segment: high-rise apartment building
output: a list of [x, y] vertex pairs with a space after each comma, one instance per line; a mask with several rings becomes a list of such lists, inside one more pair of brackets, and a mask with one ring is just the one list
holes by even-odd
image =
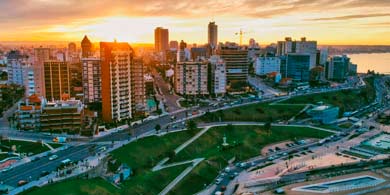
[[254, 65], [255, 74], [258, 75], [263, 75], [274, 72], [279, 73], [280, 73], [280, 66], [281, 62], [279, 57], [260, 57], [256, 58]]
[[7, 56], [7, 65], [8, 79], [8, 83], [17, 84], [25, 87], [25, 96], [27, 97], [33, 94], [35, 94], [35, 89], [34, 68], [28, 62], [28, 57], [27, 55], [23, 55], [18, 51], [10, 51]]
[[230, 83], [240, 81], [246, 82], [248, 74], [248, 52], [247, 50], [243, 50], [241, 47], [234, 43], [226, 43], [224, 44], [220, 44], [217, 53], [225, 62], [226, 63], [227, 79], [228, 84], [232, 84]]
[[45, 98], [50, 101], [61, 100], [64, 94], [70, 94], [70, 74], [69, 65], [67, 62], [51, 61], [45, 61], [44, 64], [44, 76], [45, 90], [44, 88], [45, 94]]
[[82, 41], [81, 42], [82, 54], [82, 58], [88, 58], [93, 56], [92, 48], [92, 44], [91, 42], [86, 35], [85, 35]]
[[131, 66], [133, 63], [133, 55], [134, 53], [132, 47], [128, 43], [122, 42], [100, 42], [101, 71], [102, 87], [102, 106], [103, 120], [107, 122], [118, 121], [132, 117], [132, 99]]
[[131, 68], [131, 78], [132, 96], [131, 94], [132, 101], [133, 113], [138, 112], [142, 113], [145, 111], [146, 101], [146, 95], [144, 77], [144, 70], [143, 59], [141, 58], [134, 58]]
[[82, 63], [82, 81], [84, 98], [84, 102], [85, 104], [95, 102], [101, 102], [102, 98], [101, 93], [101, 66], [100, 59], [98, 58], [83, 58], [81, 59]]
[[27, 65], [26, 59], [29, 57], [21, 54], [20, 51], [16, 50], [11, 50], [7, 55], [7, 65], [8, 79], [8, 83], [13, 84], [24, 85], [24, 77], [23, 70]]
[[278, 41], [277, 44], [277, 56], [282, 56], [291, 53], [302, 54], [306, 54], [310, 55], [310, 68], [312, 68], [316, 66], [317, 59], [317, 42], [315, 41], [307, 41], [305, 37], [302, 37], [300, 41], [294, 40], [293, 41], [290, 37], [286, 37], [284, 41]]
[[212, 56], [211, 56], [209, 60], [210, 64], [211, 68], [210, 66], [211, 74], [208, 76], [211, 77], [211, 89], [210, 93], [218, 95], [221, 95], [226, 93], [226, 87], [227, 83], [226, 78], [226, 65], [222, 58], [219, 57], [221, 56], [214, 55]]
[[204, 95], [209, 94], [208, 85], [208, 63], [205, 61], [199, 61], [195, 62], [178, 62], [175, 67], [174, 76], [175, 76], [175, 80], [174, 84], [176, 93], [183, 95]]
[[44, 48], [40, 47], [38, 48], [34, 48], [34, 61], [33, 65], [34, 69], [35, 89], [36, 94], [40, 96], [44, 96], [46, 94], [45, 90], [45, 86], [44, 69], [44, 62], [50, 60], [50, 49], [48, 48]]
[[155, 34], [155, 48], [156, 52], [163, 52], [165, 53], [169, 48], [169, 34], [168, 29], [165, 29], [161, 27], [157, 27], [154, 32]]
[[208, 25], [208, 44], [212, 46], [213, 49], [216, 49], [218, 42], [218, 26], [214, 23], [216, 22], [210, 22]]

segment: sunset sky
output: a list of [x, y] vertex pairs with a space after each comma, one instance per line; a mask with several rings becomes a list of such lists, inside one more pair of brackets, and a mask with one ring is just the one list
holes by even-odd
[[297, 39], [305, 35], [310, 40], [316, 40], [321, 44], [390, 44], [390, 0], [225, 0], [85, 0], [0, 0], [0, 41], [81, 41], [84, 34], [88, 34], [92, 41], [111, 41], [115, 38], [119, 41], [126, 41], [132, 43], [153, 43], [154, 39], [153, 31], [155, 27], [161, 26], [169, 29], [170, 40], [184, 40], [190, 43], [207, 43], [207, 23], [214, 19], [218, 26], [219, 41], [239, 41], [239, 37], [234, 34], [241, 29], [245, 32], [244, 39], [245, 43], [250, 38], [255, 38], [261, 45], [281, 40], [288, 35]]

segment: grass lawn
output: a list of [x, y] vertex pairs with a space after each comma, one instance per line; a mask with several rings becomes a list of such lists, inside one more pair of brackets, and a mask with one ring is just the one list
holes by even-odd
[[[203, 189], [203, 185], [211, 183], [217, 175], [219, 170], [227, 165], [228, 160], [234, 157], [239, 161], [241, 160], [245, 160], [260, 154], [262, 147], [272, 143], [288, 140], [307, 138], [322, 138], [331, 135], [331, 133], [308, 128], [292, 127], [281, 127], [275, 126], [271, 128], [271, 133], [269, 134], [264, 130], [262, 126], [235, 126], [230, 130], [226, 127], [215, 127], [211, 129], [179, 153], [177, 155], [172, 161], [179, 161], [202, 157], [206, 157], [206, 160], [196, 167], [183, 181], [178, 184], [172, 194], [189, 194], [197, 192]], [[221, 151], [216, 147], [221, 146], [224, 134], [227, 138], [227, 142], [231, 144], [235, 141], [242, 144], [234, 147]], [[192, 187], [188, 189], [189, 182]], [[192, 182], [198, 180], [201, 182]]]
[[269, 103], [257, 103], [259, 104], [254, 104], [233, 108], [227, 109], [222, 111], [218, 111], [213, 113], [207, 113], [199, 118], [204, 122], [208, 122], [219, 121], [220, 118], [223, 121], [262, 121], [262, 122], [270, 120], [271, 115], [273, 121], [282, 119], [283, 120], [287, 120], [300, 112], [305, 106], [299, 105], [269, 105]]
[[[49, 148], [45, 145], [35, 142], [22, 141], [16, 140], [5, 140], [1, 141], [1, 147], [2, 151], [10, 151], [10, 149], [14, 144], [16, 147], [16, 152], [19, 153], [29, 153], [38, 154], [49, 150]], [[56, 147], [62, 146], [59, 144], [50, 144], [50, 145], [55, 148]]]
[[62, 182], [49, 185], [42, 188], [35, 188], [20, 194], [25, 195], [50, 195], [54, 194], [59, 195], [120, 195], [120, 190], [116, 188], [112, 185], [104, 180], [100, 178], [95, 179], [88, 179], [90, 180], [82, 179], [75, 179], [69, 180]]
[[343, 123], [337, 126], [341, 127], [339, 128], [343, 128], [347, 129], [353, 126], [353, 123], [349, 122], [345, 122], [347, 123]]
[[372, 77], [365, 80], [367, 84], [365, 88], [361, 89], [353, 90], [345, 90], [333, 92], [324, 93], [301, 96], [294, 97], [281, 102], [282, 103], [300, 104], [305, 103], [309, 103], [314, 104], [318, 102], [322, 102], [340, 107], [340, 113], [347, 111], [353, 111], [361, 107], [369, 104], [375, 100], [375, 90], [373, 86], [373, 79]]

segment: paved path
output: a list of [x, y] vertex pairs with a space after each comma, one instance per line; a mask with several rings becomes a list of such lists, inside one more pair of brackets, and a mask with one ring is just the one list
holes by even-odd
[[204, 160], [204, 158], [199, 158], [192, 160], [193, 162], [192, 166], [187, 168], [178, 176], [162, 190], [159, 194], [160, 195], [164, 195], [166, 194], [175, 186], [188, 174], [192, 171], [192, 169], [196, 167], [200, 162]]

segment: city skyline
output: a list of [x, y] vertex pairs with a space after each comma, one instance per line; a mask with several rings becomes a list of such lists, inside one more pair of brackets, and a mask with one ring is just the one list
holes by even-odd
[[[242, 29], [245, 33], [242, 41], [247, 44], [249, 39], [253, 38], [261, 44], [273, 43], [286, 37], [307, 37], [311, 40], [316, 40], [321, 44], [356, 45], [360, 44], [371, 45], [389, 45], [390, 41], [387, 37], [389, 33], [390, 2], [383, 0], [368, 1], [364, 0], [339, 1], [331, 0], [306, 1], [302, 0], [288, 1], [275, 0], [266, 2], [246, 0], [232, 2], [216, 1], [209, 2], [205, 1], [168, 1], [150, 0], [140, 4], [133, 1], [110, 2], [104, 1], [95, 2], [89, 1], [61, 1], [39, 0], [33, 1], [18, 0], [12, 1], [0, 2], [0, 8], [2, 8], [0, 24], [3, 28], [0, 34], [0, 41], [78, 41], [86, 34], [94, 41], [110, 41], [115, 40], [133, 43], [153, 43], [153, 33], [155, 28], [159, 26], [169, 29], [170, 40], [184, 40], [189, 43], [207, 43], [207, 26], [210, 21], [215, 21], [218, 26], [218, 42], [230, 41], [239, 42], [239, 37], [235, 34]], [[21, 4], [25, 6], [17, 6]]]

